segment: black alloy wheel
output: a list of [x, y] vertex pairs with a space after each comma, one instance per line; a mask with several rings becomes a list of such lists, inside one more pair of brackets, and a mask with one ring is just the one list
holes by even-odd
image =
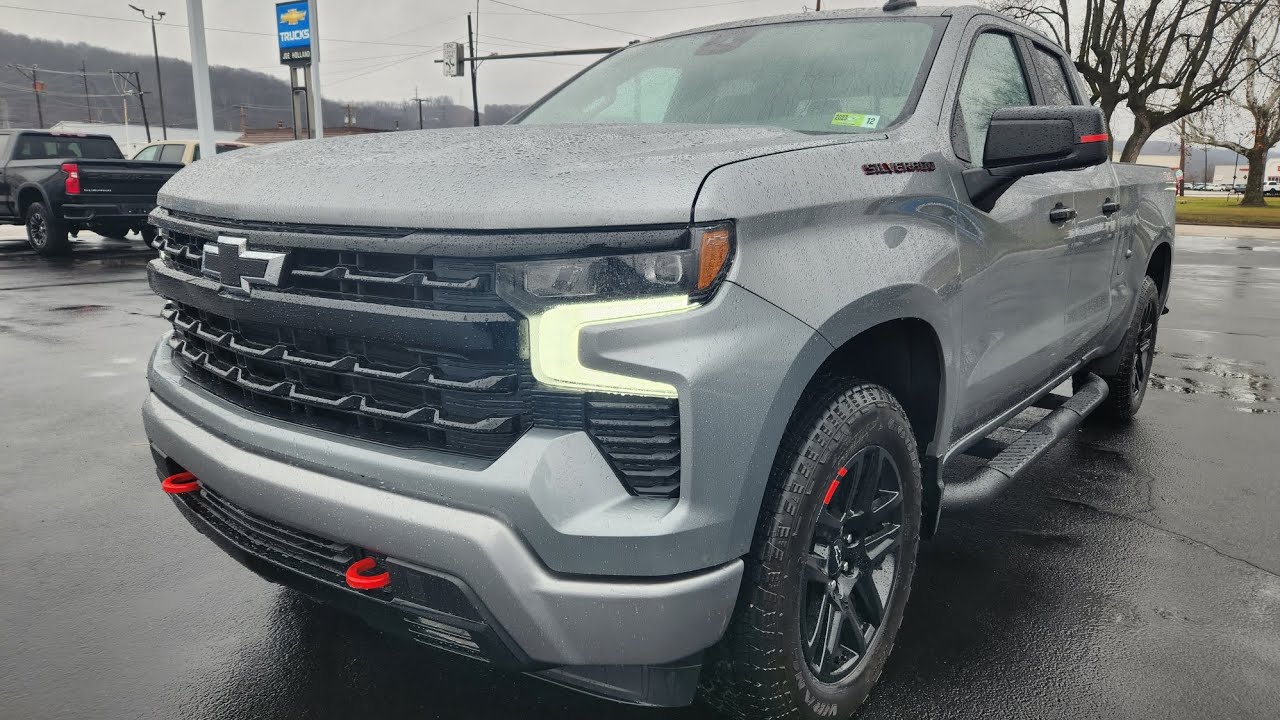
[[836, 684], [855, 671], [876, 638], [897, 585], [903, 512], [900, 472], [891, 455], [881, 446], [863, 448], [841, 466], [825, 490], [824, 503], [814, 523], [808, 556], [805, 561], [805, 588], [801, 600], [801, 638], [804, 655], [816, 680]]
[[1142, 310], [1138, 333], [1135, 357], [1133, 367], [1130, 391], [1135, 397], [1143, 393], [1149, 379], [1155, 352], [1156, 342], [1156, 328], [1159, 316], [1158, 302], [1147, 302]]
[[1127, 330], [1118, 350], [1120, 355], [1118, 364], [1112, 372], [1098, 371], [1099, 376], [1108, 384], [1108, 397], [1104, 403], [1089, 418], [1120, 425], [1130, 422], [1140, 409], [1153, 374], [1153, 366], [1156, 350], [1159, 321], [1162, 310], [1161, 294], [1154, 280], [1149, 276], [1144, 278], [1138, 290], [1133, 312]]
[[27, 226], [28, 240], [32, 247], [38, 251], [46, 246], [48, 238], [48, 230], [46, 218], [42, 212], [31, 212], [27, 219]]
[[70, 251], [70, 246], [67, 229], [64, 223], [49, 212], [43, 202], [34, 202], [26, 210], [25, 226], [28, 243], [37, 254], [46, 257], [65, 255]]

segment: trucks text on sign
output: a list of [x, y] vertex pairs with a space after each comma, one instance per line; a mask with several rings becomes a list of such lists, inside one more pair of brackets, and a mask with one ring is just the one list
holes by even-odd
[[280, 54], [280, 61], [285, 64], [309, 64], [311, 60], [311, 12], [306, 1], [278, 3], [275, 7], [278, 43]]

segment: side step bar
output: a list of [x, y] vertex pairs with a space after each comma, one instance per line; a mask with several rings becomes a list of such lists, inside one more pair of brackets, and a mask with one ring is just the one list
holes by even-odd
[[[1017, 477], [1057, 442], [1073, 431], [1088, 415], [1105, 401], [1108, 395], [1108, 385], [1099, 377], [1091, 372], [1072, 396], [1059, 403], [1055, 401], [1044, 404], [1058, 406], [1029, 429], [1017, 440], [990, 456], [990, 461], [967, 480], [945, 485], [943, 499], [944, 509], [969, 508], [983, 503], [1006, 489]], [[979, 443], [979, 447], [990, 447], [994, 442]], [[987, 455], [980, 451], [971, 454]]]

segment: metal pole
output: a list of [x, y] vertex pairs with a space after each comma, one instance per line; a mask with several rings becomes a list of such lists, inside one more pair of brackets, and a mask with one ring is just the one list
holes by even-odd
[[158, 44], [156, 34], [155, 23], [156, 19], [151, 18], [151, 30], [153, 38], [153, 49], [155, 64], [155, 70], [157, 78], [158, 94], [161, 118], [162, 130], [163, 139], [167, 140], [167, 125], [163, 95], [163, 88], [161, 72], [158, 51]]
[[214, 123], [205, 38], [205, 29], [203, 13], [203, 0], [186, 0], [194, 96], [198, 134], [202, 157], [214, 157], [216, 153], [216, 143], [214, 137]]
[[1187, 182], [1186, 171], [1186, 161], [1187, 151], [1185, 137], [1185, 117], [1180, 122], [1180, 153], [1179, 164], [1180, 180], [1177, 193], [1180, 196], [1185, 196], [1185, 187]]
[[134, 85], [139, 100], [148, 143], [152, 141], [147, 112], [145, 105], [145, 94], [142, 89], [140, 83], [140, 74], [136, 71], [132, 71], [134, 78]]
[[318, 0], [308, 0], [308, 11], [310, 15], [310, 30], [311, 54], [310, 75], [308, 79], [308, 95], [313, 107], [311, 114], [311, 123], [314, 128], [313, 137], [319, 139], [323, 138], [324, 125], [320, 79], [320, 38], [318, 24]]
[[31, 75], [33, 93], [35, 94], [36, 108], [37, 106], [38, 125], [41, 130], [45, 127], [41, 94], [38, 88], [38, 67], [33, 65]]
[[471, 68], [471, 83], [473, 106], [473, 126], [478, 127], [480, 123], [478, 103], [476, 69], [477, 65], [475, 58], [475, 54], [474, 41], [472, 29], [472, 17], [469, 12], [467, 16], [468, 34], [468, 44]]
[[84, 90], [84, 95], [86, 107], [87, 122], [93, 123], [92, 112], [89, 95], [89, 90], [87, 80], [87, 71], [86, 62], [82, 59], [81, 73]]

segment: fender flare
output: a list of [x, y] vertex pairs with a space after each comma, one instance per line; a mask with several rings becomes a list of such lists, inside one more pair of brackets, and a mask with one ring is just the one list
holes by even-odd
[[26, 208], [22, 204], [21, 199], [27, 191], [33, 189], [37, 191], [40, 196], [40, 201], [51, 211], [53, 211], [52, 203], [46, 189], [39, 183], [28, 181], [19, 187], [12, 196], [15, 217], [17, 217], [25, 222], [25, 214]]

